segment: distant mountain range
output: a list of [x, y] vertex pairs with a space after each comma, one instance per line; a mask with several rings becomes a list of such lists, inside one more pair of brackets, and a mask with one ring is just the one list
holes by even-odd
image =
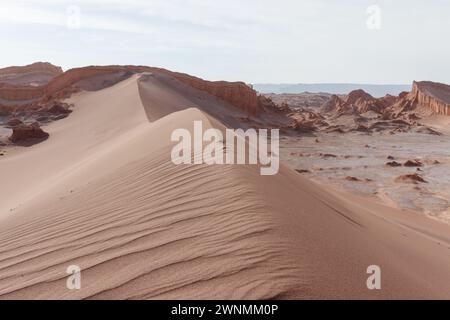
[[388, 84], [384, 85], [366, 84], [326, 83], [321, 84], [253, 84], [253, 88], [260, 93], [304, 93], [302, 92], [318, 93], [347, 94], [354, 90], [361, 89], [375, 97], [381, 97], [387, 94], [396, 95], [403, 91], [411, 91], [411, 85], [392, 85]]

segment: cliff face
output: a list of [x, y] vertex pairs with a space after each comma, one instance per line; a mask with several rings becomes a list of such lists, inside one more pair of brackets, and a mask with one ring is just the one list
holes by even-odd
[[258, 111], [258, 104], [257, 93], [250, 87], [244, 83], [240, 82], [209, 81], [182, 73], [174, 72], [165, 69], [141, 66], [108, 66], [102, 67], [93, 66], [81, 68], [72, 69], [57, 77], [49, 83], [45, 90], [47, 96], [52, 95], [78, 82], [90, 77], [110, 74], [122, 72], [123, 73], [154, 72], [158, 72], [170, 75], [179, 81], [196, 89], [204, 91], [225, 101], [251, 114], [257, 115]]
[[7, 101], [16, 102], [25, 101], [29, 100], [38, 99], [43, 96], [44, 91], [42, 87], [24, 86], [19, 86], [7, 84], [0, 83], [0, 99], [9, 100]]
[[63, 73], [62, 69], [49, 63], [38, 62], [33, 64], [25, 66], [14, 66], [0, 69], [0, 99], [13, 102], [17, 101], [21, 102], [41, 98], [44, 92], [43, 86], [50, 82], [55, 77]]
[[236, 107], [253, 115], [257, 115], [262, 109], [257, 93], [249, 86], [242, 82], [210, 81], [205, 80], [182, 73], [170, 71], [165, 69], [142, 66], [92, 66], [72, 69], [63, 73], [61, 68], [53, 66], [47, 63], [38, 63], [24, 67], [11, 67], [0, 70], [0, 74], [7, 75], [28, 74], [32, 72], [47, 72], [53, 75], [51, 79], [47, 84], [39, 86], [23, 85], [16, 85], [9, 83], [0, 83], [0, 99], [6, 100], [13, 104], [19, 105], [32, 99], [47, 101], [65, 97], [78, 88], [77, 85], [81, 81], [95, 77], [99, 77], [115, 74], [129, 75], [140, 72], [157, 72], [167, 74], [181, 82], [194, 88], [208, 93], [231, 104]]
[[417, 105], [423, 107], [427, 108], [431, 110], [436, 114], [446, 115], [450, 115], [450, 86], [444, 84], [426, 81], [421, 82], [414, 82], [411, 94], [412, 98]]
[[251, 114], [256, 115], [260, 112], [260, 108], [256, 91], [249, 86], [242, 82], [232, 82], [218, 81], [212, 82], [184, 74], [170, 72], [170, 74], [180, 81], [196, 89], [204, 91], [225, 101]]
[[49, 63], [45, 62], [37, 62], [32, 64], [24, 66], [15, 66], [3, 68], [0, 69], [0, 80], [2, 76], [23, 74], [40, 72], [44, 73], [48, 73], [56, 76], [63, 73], [62, 67], [55, 66]]
[[403, 92], [397, 96], [393, 96], [387, 95], [381, 98], [374, 98], [362, 90], [356, 90], [349, 93], [344, 100], [336, 96], [332, 96], [331, 99], [322, 106], [322, 111], [327, 112], [334, 112], [338, 114], [351, 113], [363, 113], [369, 111], [373, 111], [377, 113], [386, 115], [390, 114], [395, 117], [406, 112], [410, 112], [419, 107], [430, 110], [435, 114], [450, 115], [450, 86], [445, 84], [425, 81], [421, 82], [414, 82], [412, 88], [412, 92]]
[[78, 68], [71, 69], [56, 77], [49, 83], [43, 89], [43, 94], [48, 98], [57, 95], [62, 91], [67, 91], [70, 87], [83, 80], [93, 77], [117, 73], [126, 70], [126, 67], [116, 66], [107, 66], [103, 67], [92, 66], [88, 67]]

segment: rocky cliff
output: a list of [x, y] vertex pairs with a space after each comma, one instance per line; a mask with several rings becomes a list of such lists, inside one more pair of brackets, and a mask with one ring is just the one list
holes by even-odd
[[450, 115], [450, 86], [445, 84], [428, 81], [424, 81], [420, 82], [414, 82], [411, 94], [411, 97], [415, 103], [419, 106], [426, 108], [430, 110], [436, 114], [446, 115]]
[[381, 98], [374, 98], [362, 90], [356, 90], [351, 92], [343, 99], [337, 96], [332, 96], [329, 101], [322, 106], [322, 112], [330, 112], [339, 114], [362, 113], [369, 111], [373, 111], [386, 116], [395, 118], [406, 113], [411, 112], [418, 108], [426, 111], [430, 111], [435, 114], [450, 115], [450, 86], [445, 84], [438, 83], [427, 81], [421, 82], [414, 82], [412, 88], [412, 92], [403, 92], [398, 96], [387, 95]]
[[158, 69], [163, 72], [168, 73], [180, 81], [196, 89], [208, 92], [208, 93], [221, 99], [251, 114], [256, 115], [261, 111], [258, 102], [258, 97], [256, 91], [248, 85], [242, 82], [211, 81], [207, 81], [196, 77], [181, 73], [173, 72], [166, 70]]
[[[90, 67], [77, 68], [69, 70], [56, 76], [47, 84], [39, 87], [25, 86], [14, 86], [4, 84], [0, 86], [0, 99], [15, 101], [19, 102], [24, 100], [41, 99], [44, 101], [61, 98], [80, 88], [80, 83], [94, 77], [98, 78], [111, 76], [114, 79], [119, 80], [134, 73], [145, 72], [155, 72], [167, 74], [173, 77], [179, 81], [196, 89], [204, 91], [223, 100], [240, 109], [254, 115], [258, 114], [260, 111], [257, 92], [249, 86], [242, 82], [209, 81], [182, 73], [174, 72], [165, 69], [142, 66], [88, 66]], [[103, 80], [105, 86], [112, 85], [111, 81]]]
[[63, 73], [62, 69], [49, 63], [42, 62], [38, 62], [24, 66], [14, 66], [0, 69], [0, 104], [17, 104], [28, 102], [32, 100], [38, 99], [44, 95], [44, 86], [57, 76]]
[[11, 104], [25, 102], [30, 101], [28, 100], [38, 99], [42, 97], [44, 93], [43, 87], [27, 86], [20, 86], [2, 83], [0, 83], [0, 99], [5, 100]]
[[63, 71], [61, 67], [53, 65], [49, 63], [45, 62], [37, 62], [32, 64], [24, 66], [13, 66], [0, 69], [0, 77], [8, 75], [15, 75], [40, 72], [41, 73], [47, 73], [56, 76], [63, 73]]

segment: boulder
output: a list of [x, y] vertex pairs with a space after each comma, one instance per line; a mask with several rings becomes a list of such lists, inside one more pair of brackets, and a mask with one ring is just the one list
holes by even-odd
[[405, 168], [406, 167], [421, 167], [423, 166], [422, 162], [421, 162], [417, 160], [409, 160], [404, 163]]
[[13, 128], [13, 133], [9, 139], [12, 143], [21, 145], [32, 144], [46, 140], [49, 136], [49, 134], [41, 129], [38, 124], [35, 123], [30, 125], [24, 125], [18, 126]]
[[389, 166], [394, 167], [398, 167], [402, 166], [401, 164], [395, 161], [390, 161], [392, 162], [387, 162], [386, 165]]
[[426, 183], [428, 182], [419, 175], [420, 174], [415, 173], [413, 174], [408, 174], [400, 176], [395, 179], [396, 182], [407, 183], [411, 183], [415, 184], [422, 183]]
[[58, 103], [54, 103], [50, 108], [48, 108], [47, 112], [54, 115], [68, 114], [72, 112], [73, 111], [68, 108], [68, 105]]
[[345, 179], [345, 180], [353, 182], [357, 182], [361, 181], [361, 180], [355, 177], [351, 176], [347, 176]]

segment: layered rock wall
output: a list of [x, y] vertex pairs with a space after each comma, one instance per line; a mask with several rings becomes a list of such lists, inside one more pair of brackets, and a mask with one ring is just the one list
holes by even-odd
[[179, 81], [196, 89], [204, 91], [225, 101], [242, 110], [254, 115], [258, 114], [260, 110], [258, 102], [258, 95], [251, 87], [242, 82], [208, 81], [182, 73], [174, 72], [165, 69], [140, 66], [88, 66], [90, 67], [77, 68], [69, 70], [57, 76], [45, 86], [38, 87], [24, 86], [0, 86], [0, 98], [18, 101], [40, 98], [48, 100], [61, 96], [61, 92], [67, 91], [71, 92], [70, 88], [80, 81], [96, 76], [111, 74], [122, 72], [136, 73], [141, 72], [158, 72], [170, 75]]
[[44, 93], [44, 87], [22, 86], [18, 86], [0, 83], [0, 99], [11, 101], [25, 101], [27, 100], [38, 99], [42, 97]]
[[423, 82], [414, 82], [411, 94], [414, 100], [418, 105], [429, 109], [433, 111], [433, 113], [443, 115], [450, 115], [450, 86], [443, 84], [425, 81]]
[[196, 89], [204, 91], [225, 101], [251, 114], [257, 115], [259, 110], [258, 105], [257, 93], [249, 86], [242, 82], [208, 81], [182, 73], [174, 72], [165, 69], [140, 66], [115, 66], [97, 67], [93, 66], [84, 68], [72, 69], [54, 79], [46, 88], [45, 95], [51, 95], [80, 81], [87, 78], [103, 74], [122, 72], [129, 72], [133, 73], [144, 72], [158, 72], [167, 74], [175, 78], [179, 81]]
[[38, 62], [25, 66], [13, 66], [0, 69], [0, 76], [11, 75], [19, 74], [34, 73], [39, 72], [52, 74], [52, 75], [56, 76], [63, 73], [62, 67], [55, 66], [49, 63], [43, 62]]

